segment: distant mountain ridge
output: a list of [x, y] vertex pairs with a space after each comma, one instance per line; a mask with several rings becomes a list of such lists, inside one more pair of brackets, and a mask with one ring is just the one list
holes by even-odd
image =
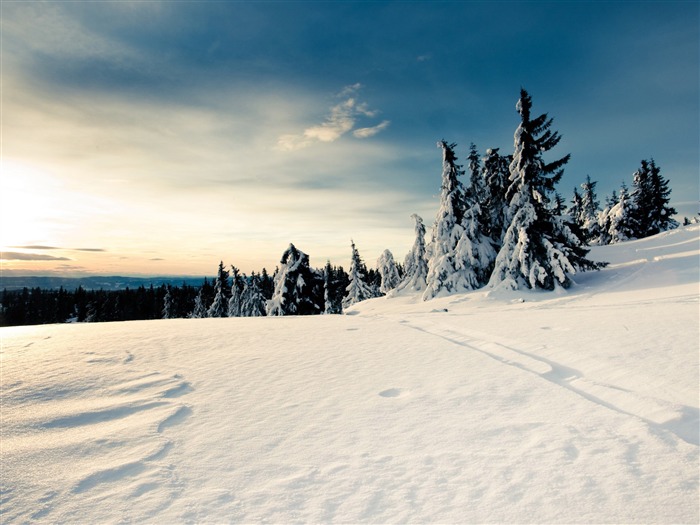
[[[112, 290], [123, 290], [127, 288], [148, 287], [152, 286], [157, 287], [170, 284], [179, 286], [184, 283], [190, 286], [200, 286], [206, 277], [179, 276], [139, 277], [111, 276], [94, 276], [73, 278], [69, 277], [47, 276], [1, 276], [0, 281], [0, 289], [15, 290], [25, 288], [57, 289], [61, 287], [68, 290], [74, 290], [81, 286], [85, 289], [96, 290], [102, 289], [107, 291]], [[207, 277], [210, 281], [214, 277]]]

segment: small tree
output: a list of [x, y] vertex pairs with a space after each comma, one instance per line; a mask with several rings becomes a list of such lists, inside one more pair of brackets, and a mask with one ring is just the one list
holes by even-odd
[[260, 288], [259, 283], [259, 278], [252, 272], [249, 279], [244, 279], [243, 288], [241, 295], [240, 306], [240, 316], [245, 317], [260, 317], [265, 316], [265, 305], [266, 301]]
[[343, 309], [346, 309], [352, 305], [370, 298], [375, 297], [372, 289], [364, 280], [365, 276], [363, 271], [364, 265], [353, 240], [351, 243], [352, 250], [351, 263], [349, 273], [349, 284], [346, 290], [346, 295], [342, 302]]
[[396, 291], [408, 290], [415, 291], [423, 291], [426, 287], [426, 279], [428, 271], [426, 256], [425, 236], [426, 230], [424, 223], [421, 217], [416, 214], [410, 216], [414, 219], [415, 227], [415, 240], [412, 249], [406, 256], [404, 262], [404, 276]]
[[227, 317], [227, 300], [226, 291], [228, 288], [228, 273], [224, 268], [223, 262], [220, 262], [217, 276], [214, 287], [215, 291], [215, 295], [214, 300], [208, 310], [208, 317]]
[[378, 271], [381, 277], [380, 291], [382, 294], [386, 294], [397, 287], [400, 282], [399, 272], [396, 265], [393, 255], [390, 250], [386, 249], [379, 258], [377, 262]]
[[203, 296], [203, 291], [201, 288], [195, 298], [195, 302], [193, 311], [189, 315], [190, 318], [203, 318], [207, 317], [207, 310], [204, 305]]
[[242, 288], [241, 279], [239, 275], [239, 269], [232, 265], [231, 274], [232, 283], [231, 288], [231, 294], [228, 303], [227, 313], [228, 317], [238, 317], [242, 315], [241, 310]]
[[292, 315], [304, 315], [321, 314], [323, 306], [322, 278], [309, 267], [309, 256], [291, 244], [283, 254], [280, 263], [280, 267], [274, 278], [274, 290], [273, 295], [266, 305], [267, 315], [273, 316]]
[[649, 161], [642, 160], [640, 168], [634, 173], [633, 182], [632, 199], [634, 203], [633, 221], [635, 226], [635, 236], [639, 238], [650, 236], [669, 229], [679, 226], [673, 217], [676, 212], [674, 208], [669, 206], [670, 194], [669, 182], [662, 177], [659, 168], [653, 159]]
[[164, 298], [164, 305], [162, 313], [162, 319], [169, 319], [174, 317], [173, 313], [174, 309], [173, 299], [171, 291], [171, 286], [168, 284]]
[[597, 181], [592, 181], [588, 174], [585, 182], [580, 185], [582, 189], [580, 214], [577, 222], [581, 229], [584, 235], [585, 241], [589, 243], [600, 237], [600, 231], [598, 223], [598, 215], [600, 208], [595, 191]]
[[609, 211], [607, 215], [604, 219], [604, 223], [607, 227], [606, 237], [609, 244], [613, 244], [635, 238], [636, 233], [635, 228], [636, 222], [634, 218], [634, 203], [630, 198], [627, 188], [623, 183], [619, 196], [618, 201]]

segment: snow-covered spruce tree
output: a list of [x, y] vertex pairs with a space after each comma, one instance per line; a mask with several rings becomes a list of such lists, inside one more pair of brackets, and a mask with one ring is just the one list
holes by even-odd
[[623, 184], [619, 194], [618, 201], [609, 211], [604, 220], [607, 227], [606, 237], [609, 244], [612, 244], [636, 238], [636, 233], [635, 229], [636, 223], [634, 219], [634, 203], [631, 199], [626, 186]]
[[260, 317], [265, 316], [265, 307], [266, 301], [261, 290], [258, 276], [252, 273], [249, 279], [243, 279], [243, 289], [241, 293], [241, 297], [239, 315], [243, 317]]
[[642, 160], [640, 168], [634, 173], [633, 182], [632, 198], [634, 205], [633, 220], [635, 224], [635, 237], [641, 238], [653, 235], [677, 227], [678, 223], [672, 217], [677, 211], [668, 205], [670, 200], [670, 193], [669, 182], [661, 176], [660, 170], [653, 159], [649, 161]]
[[426, 256], [426, 252], [425, 239], [426, 229], [422, 218], [415, 213], [410, 216], [414, 219], [415, 227], [415, 240], [411, 250], [406, 256], [404, 262], [404, 275], [402, 280], [395, 290], [398, 292], [403, 290], [416, 291], [423, 291], [426, 287], [426, 279], [428, 271]]
[[227, 313], [228, 317], [237, 317], [241, 316], [242, 286], [241, 278], [239, 274], [239, 269], [232, 265], [231, 274], [232, 285], [231, 286], [231, 294], [228, 302]]
[[346, 290], [346, 294], [342, 302], [343, 310], [357, 303], [377, 296], [372, 289], [365, 281], [365, 275], [363, 271], [364, 265], [353, 240], [351, 242], [352, 252], [351, 259], [351, 263], [349, 271], [349, 284]]
[[482, 222], [485, 234], [496, 242], [499, 247], [508, 225], [507, 215], [508, 211], [508, 204], [506, 198], [506, 191], [508, 187], [509, 165], [512, 159], [509, 155], [503, 156], [499, 154], [499, 148], [487, 149], [483, 162], [483, 178], [485, 182], [485, 195], [482, 208]]
[[335, 277], [335, 272], [329, 260], [327, 262], [324, 268], [324, 314], [338, 314], [342, 313], [342, 297], [338, 298], [337, 285]]
[[454, 145], [442, 141], [437, 144], [443, 151], [443, 164], [440, 206], [433, 229], [428, 265], [427, 286], [422, 298], [427, 301], [437, 296], [473, 290], [483, 285], [483, 280], [495, 255], [491, 242], [483, 234], [479, 216], [481, 211], [477, 202], [467, 198], [458, 178], [462, 173], [454, 151]]
[[201, 288], [200, 290], [195, 298], [194, 308], [192, 312], [190, 313], [189, 318], [203, 318], [207, 317], [207, 310], [204, 304], [203, 297], [203, 291]]
[[509, 215], [511, 220], [495, 263], [489, 286], [516, 289], [523, 287], [553, 290], [557, 285], [568, 287], [572, 282], [570, 277], [578, 270], [598, 268], [597, 264], [584, 258], [588, 251], [581, 241], [565, 223], [562, 217], [555, 215], [550, 206], [550, 197], [563, 174], [563, 166], [569, 161], [569, 155], [549, 163], [544, 162], [543, 154], [555, 147], [560, 140], [560, 135], [550, 129], [552, 121], [546, 114], [531, 119], [532, 100], [526, 90], [522, 89], [516, 108], [521, 117], [521, 121], [514, 135], [514, 155], [509, 168], [511, 184], [507, 194], [510, 199]]
[[469, 185], [465, 193], [467, 200], [479, 203], [483, 203], [486, 195], [486, 188], [484, 175], [480, 157], [477, 149], [475, 143], [470, 143], [470, 152], [468, 158], [468, 167], [470, 180]]
[[274, 291], [272, 297], [267, 303], [266, 307], [267, 315], [273, 316], [292, 315], [310, 315], [323, 313], [323, 278], [309, 267], [309, 256], [291, 244], [283, 254], [280, 263], [280, 267], [274, 278]]
[[378, 271], [381, 277], [381, 282], [379, 290], [381, 294], [386, 294], [397, 287], [400, 282], [399, 272], [392, 253], [390, 250], [386, 249], [380, 256], [377, 262]]
[[590, 175], [587, 175], [585, 182], [580, 185], [582, 189], [579, 218], [577, 222], [585, 237], [586, 242], [591, 243], [600, 237], [600, 231], [598, 223], [598, 215], [600, 211], [600, 206], [595, 193], [595, 188], [598, 181], [591, 181]]
[[171, 291], [171, 287], [169, 284], [166, 289], [166, 292], [163, 300], [164, 304], [162, 312], [162, 319], [169, 319], [173, 318], [174, 310], [174, 303]]
[[228, 288], [228, 273], [224, 268], [223, 262], [220, 262], [217, 276], [214, 287], [215, 291], [215, 295], [214, 300], [208, 310], [208, 317], [227, 317], [227, 298], [226, 291]]

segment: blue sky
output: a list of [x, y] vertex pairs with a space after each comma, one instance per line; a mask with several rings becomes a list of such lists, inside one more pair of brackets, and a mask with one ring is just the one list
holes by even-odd
[[311, 255], [313, 265], [348, 264], [351, 237], [369, 265], [388, 247], [401, 260], [413, 241], [412, 213], [420, 213], [429, 225], [436, 211], [442, 161], [435, 142], [442, 139], [458, 143], [458, 157], [465, 159], [470, 141], [482, 152], [495, 147], [510, 153], [518, 120], [515, 106], [521, 85], [533, 96], [534, 111], [549, 113], [563, 138], [551, 156], [573, 155], [558, 189], [567, 199], [588, 174], [597, 181], [600, 200], [630, 178], [642, 159], [653, 157], [671, 183], [673, 203], [683, 216], [698, 213], [700, 10], [698, 2], [19, 2], [2, 1], [2, 233], [4, 273], [201, 274], [213, 274], [220, 259], [245, 271], [274, 268], [290, 241]]

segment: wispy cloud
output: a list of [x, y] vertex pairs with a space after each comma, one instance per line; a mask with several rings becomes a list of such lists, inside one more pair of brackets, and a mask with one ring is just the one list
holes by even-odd
[[65, 257], [56, 257], [44, 254], [37, 254], [17, 252], [0, 252], [0, 259], [7, 261], [67, 261], [72, 259]]
[[37, 245], [24, 245], [22, 246], [9, 246], [10, 248], [30, 250], [67, 250], [72, 251], [95, 252], [104, 252], [107, 250], [100, 248], [64, 248], [55, 246]]
[[385, 120], [378, 125], [371, 127], [359, 128], [353, 131], [353, 135], [357, 138], [368, 138], [373, 136], [385, 129], [389, 126], [390, 122], [391, 121]]
[[[360, 83], [344, 87], [336, 96], [345, 100], [329, 108], [329, 116], [320, 124], [307, 127], [301, 134], [288, 134], [280, 136], [278, 140], [278, 148], [284, 151], [293, 151], [307, 147], [317, 142], [322, 142], [326, 143], [335, 141], [355, 128], [357, 122], [360, 117], [372, 118], [379, 114], [377, 110], [370, 109], [367, 103], [358, 101], [358, 92], [363, 87]], [[352, 134], [357, 138], [367, 138], [377, 134], [388, 126], [391, 121], [385, 120], [376, 126], [357, 128]]]

